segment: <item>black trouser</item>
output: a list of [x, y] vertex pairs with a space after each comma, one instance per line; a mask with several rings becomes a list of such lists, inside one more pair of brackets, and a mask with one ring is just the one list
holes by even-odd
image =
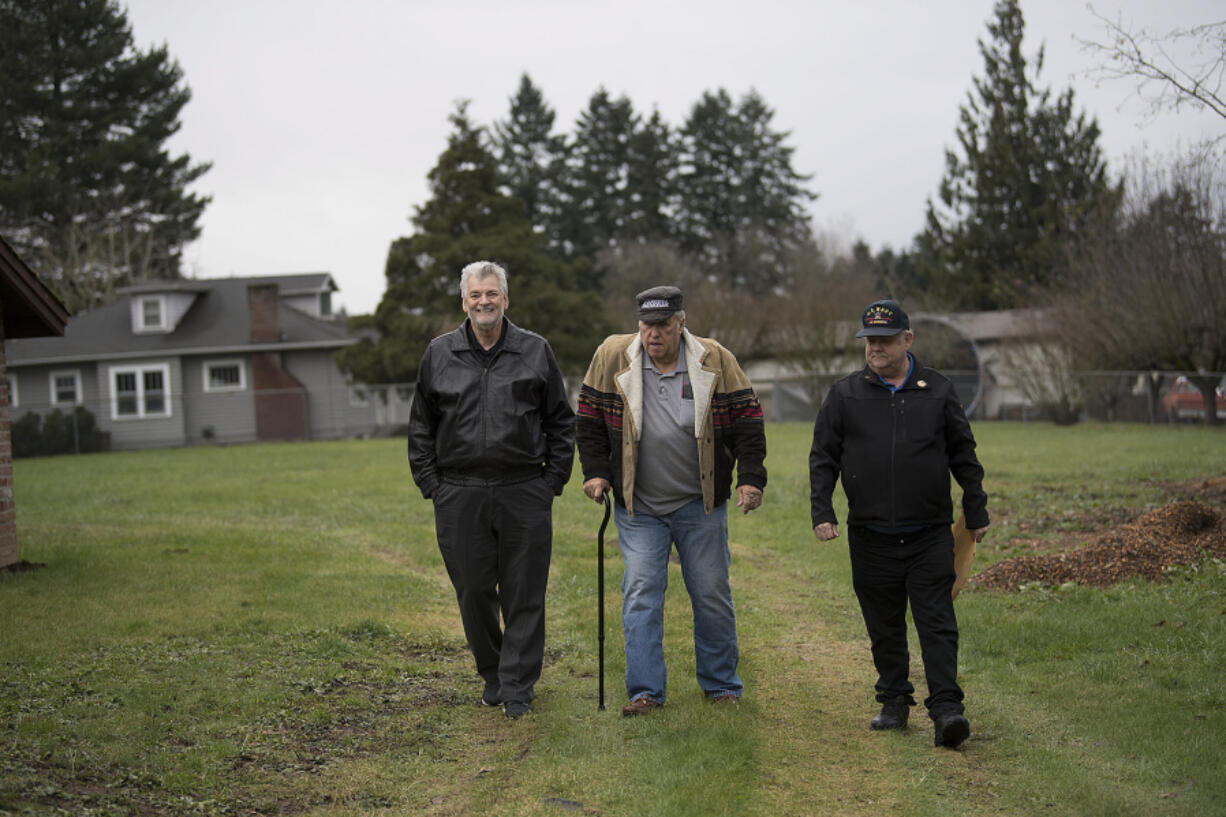
[[912, 704], [914, 688], [909, 679], [909, 657], [906, 627], [906, 609], [908, 600], [919, 639], [929, 693], [924, 703], [931, 715], [963, 711], [963, 693], [957, 682], [958, 629], [951, 594], [955, 576], [952, 533], [949, 526], [934, 526], [911, 534], [887, 535], [860, 526], [849, 526], [849, 545], [854, 586], [870, 639], [873, 659], [879, 677], [876, 686], [877, 700], [882, 703], [903, 697]]
[[443, 482], [433, 495], [437, 539], [451, 582], [455, 588], [465, 634], [479, 674], [489, 683], [499, 684], [501, 701], [529, 701], [534, 697], [533, 686], [541, 674], [545, 635], [545, 597], [552, 542], [552, 489], [542, 477], [508, 485], [465, 485]]

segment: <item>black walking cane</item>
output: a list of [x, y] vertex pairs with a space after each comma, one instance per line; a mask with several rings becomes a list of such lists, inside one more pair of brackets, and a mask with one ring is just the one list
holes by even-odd
[[605, 507], [603, 520], [598, 533], [598, 568], [597, 572], [598, 586], [598, 630], [599, 696], [599, 711], [605, 711], [604, 672], [604, 634], [605, 630], [604, 609], [604, 537], [611, 513], [611, 505], [607, 489], [602, 495]]

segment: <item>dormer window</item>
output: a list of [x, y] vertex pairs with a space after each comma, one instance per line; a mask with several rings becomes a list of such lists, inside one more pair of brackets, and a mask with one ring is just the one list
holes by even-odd
[[164, 297], [144, 297], [139, 300], [140, 331], [166, 331], [166, 314]]

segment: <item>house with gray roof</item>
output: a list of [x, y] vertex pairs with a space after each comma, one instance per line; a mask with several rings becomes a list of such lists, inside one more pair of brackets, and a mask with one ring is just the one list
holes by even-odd
[[70, 414], [80, 405], [94, 414], [98, 429], [109, 434], [113, 450], [211, 443], [320, 439], [371, 435], [376, 431], [376, 411], [364, 389], [351, 385], [335, 363], [334, 353], [356, 342], [332, 312], [332, 297], [338, 286], [327, 272], [242, 278], [148, 281], [119, 290], [116, 300], [69, 319], [63, 337], [13, 339], [7, 347], [10, 412], [14, 419], [29, 411], [46, 414], [57, 409]]

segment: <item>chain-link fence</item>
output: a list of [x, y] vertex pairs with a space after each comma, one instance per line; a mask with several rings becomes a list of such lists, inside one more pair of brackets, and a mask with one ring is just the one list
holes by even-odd
[[[991, 371], [967, 370], [946, 370], [941, 372], [953, 382], [962, 403], [972, 420], [991, 420], [1076, 422], [1084, 420], [1142, 423], [1193, 423], [1205, 421], [1204, 398], [1196, 383], [1206, 384], [1213, 394], [1216, 417], [1226, 424], [1226, 376], [1221, 373], [1199, 374], [1169, 371], [1048, 371], [1028, 378], [995, 376]], [[785, 422], [812, 421], [831, 385], [847, 373], [815, 373], [773, 372], [758, 370], [752, 378], [768, 421]]]
[[236, 390], [167, 395], [154, 387], [96, 398], [77, 397], [67, 384], [50, 400], [29, 400], [16, 393], [8, 406], [13, 452], [16, 457], [191, 445], [230, 444], [280, 440], [315, 440], [383, 436], [401, 433], [407, 422], [412, 386], [353, 386], [325, 389]]
[[[413, 384], [362, 385], [310, 390], [237, 390], [165, 395], [154, 389], [93, 399], [78, 399], [66, 383], [53, 402], [24, 400], [18, 393], [8, 409], [15, 457], [190, 445], [240, 444], [265, 440], [315, 440], [403, 435], [408, 424]], [[1081, 420], [1145, 423], [1204, 423], [1204, 399], [1197, 384], [1213, 384], [1216, 417], [1226, 426], [1226, 376], [1150, 371], [1070, 371], [1048, 376], [1042, 385], [999, 380], [973, 370], [946, 371], [973, 420], [1042, 421], [1073, 422]], [[812, 422], [829, 387], [846, 373], [757, 372], [752, 378], [768, 422]], [[580, 380], [572, 377], [567, 383], [573, 405], [577, 398]]]

